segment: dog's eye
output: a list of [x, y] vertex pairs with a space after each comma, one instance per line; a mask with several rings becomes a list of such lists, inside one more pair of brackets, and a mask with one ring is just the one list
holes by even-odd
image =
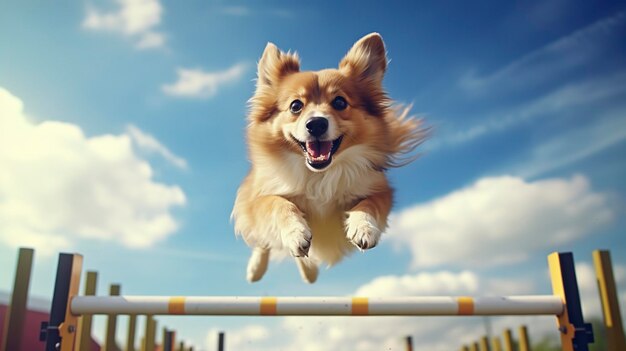
[[347, 108], [348, 104], [346, 100], [341, 96], [337, 96], [331, 103], [332, 107], [337, 110], [343, 110]]
[[294, 114], [299, 114], [302, 110], [304, 106], [304, 104], [302, 101], [295, 99], [297, 100], [292, 101], [290, 105], [290, 111]]

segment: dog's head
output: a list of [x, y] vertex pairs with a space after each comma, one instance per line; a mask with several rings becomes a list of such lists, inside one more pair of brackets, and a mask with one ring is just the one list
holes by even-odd
[[363, 156], [376, 165], [383, 165], [386, 160], [385, 155], [387, 131], [384, 116], [389, 107], [389, 101], [382, 87], [382, 81], [387, 62], [384, 44], [380, 34], [372, 33], [357, 41], [340, 63], [338, 68], [318, 71], [300, 71], [300, 63], [297, 54], [281, 52], [274, 44], [268, 43], [258, 65], [258, 77], [256, 91], [250, 102], [248, 137], [252, 147], [263, 148], [265, 154], [286, 150], [301, 155], [303, 161], [311, 171], [322, 172], [328, 169], [339, 155], [354, 146], [362, 145], [361, 152], [369, 154]]

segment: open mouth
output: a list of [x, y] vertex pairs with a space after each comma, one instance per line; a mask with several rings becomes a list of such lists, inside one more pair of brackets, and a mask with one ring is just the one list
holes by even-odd
[[326, 140], [328, 141], [316, 140], [301, 142], [294, 137], [294, 140], [298, 142], [305, 154], [308, 165], [315, 169], [321, 170], [327, 167], [331, 163], [333, 154], [339, 149], [343, 136], [343, 135], [334, 140]]

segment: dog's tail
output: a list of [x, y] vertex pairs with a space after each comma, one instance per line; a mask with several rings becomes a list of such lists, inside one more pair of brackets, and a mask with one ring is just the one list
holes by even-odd
[[388, 115], [390, 139], [392, 142], [390, 155], [387, 161], [387, 167], [398, 167], [403, 166], [413, 161], [421, 155], [414, 150], [429, 137], [431, 132], [431, 128], [424, 126], [423, 119], [409, 115], [412, 105], [396, 105], [391, 107]]

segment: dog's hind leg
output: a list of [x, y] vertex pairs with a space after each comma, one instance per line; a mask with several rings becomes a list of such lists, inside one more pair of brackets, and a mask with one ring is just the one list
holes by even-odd
[[318, 274], [318, 266], [308, 258], [301, 258], [297, 257], [295, 259], [297, 263], [301, 276], [304, 281], [308, 283], [313, 283], [317, 280]]
[[255, 282], [261, 279], [267, 270], [269, 258], [270, 250], [264, 248], [254, 247], [248, 263], [247, 270], [247, 280], [250, 282]]

